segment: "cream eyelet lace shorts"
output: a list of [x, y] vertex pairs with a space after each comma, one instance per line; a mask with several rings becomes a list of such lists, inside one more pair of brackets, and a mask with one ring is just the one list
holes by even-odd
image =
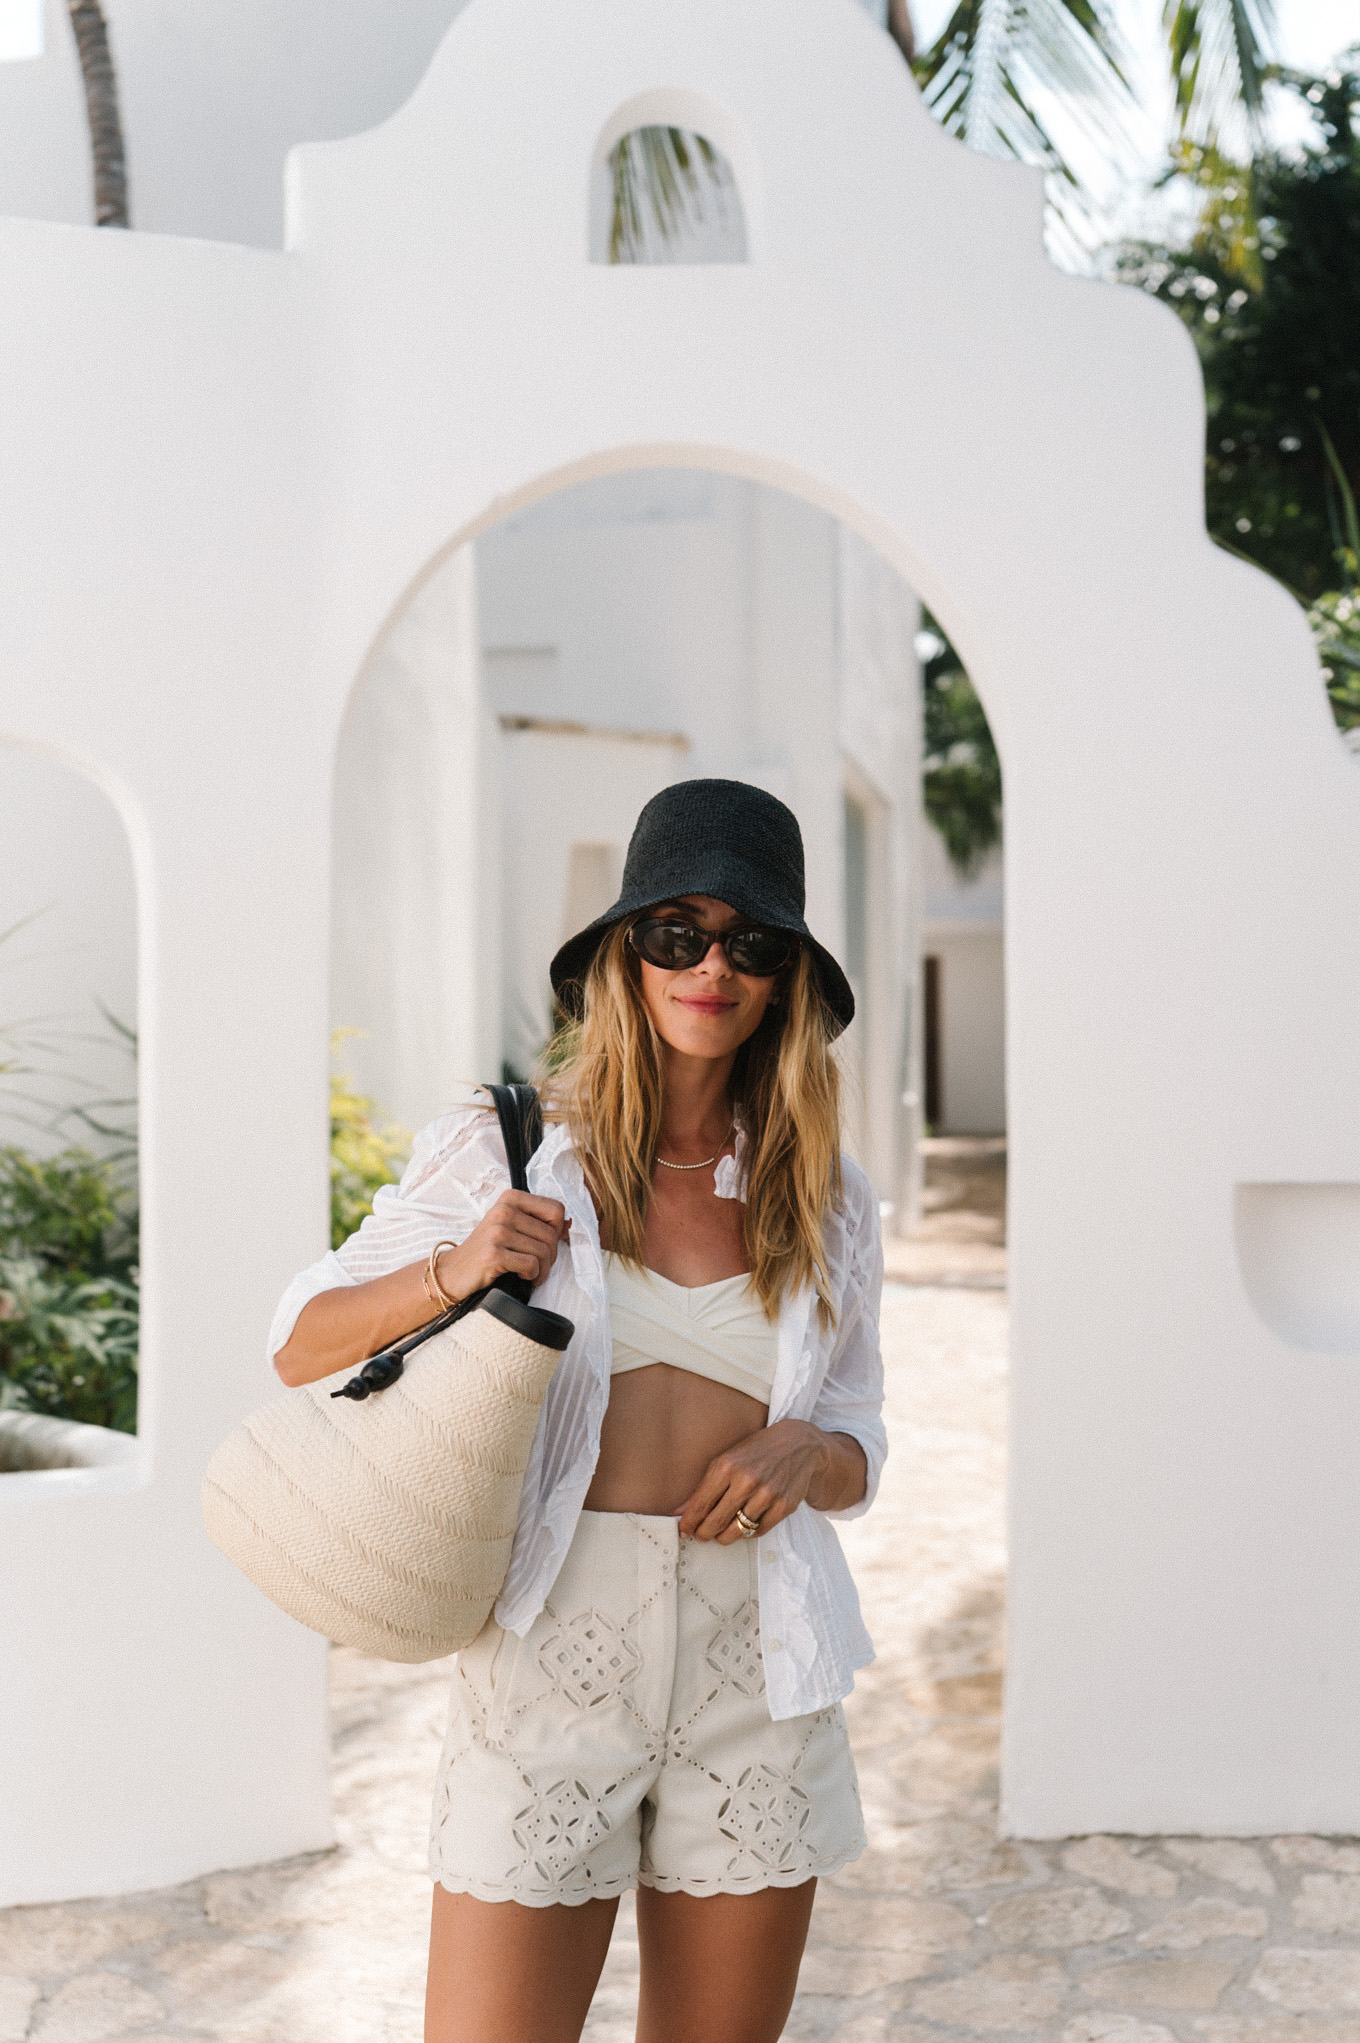
[[460, 1658], [433, 1808], [430, 1868], [433, 1879], [455, 1893], [540, 1906], [614, 1896], [639, 1884], [700, 1896], [796, 1885], [838, 1869], [866, 1847], [855, 1772], [840, 1706], [776, 1723], [769, 1717], [760, 1652], [756, 1539], [726, 1546], [680, 1539], [673, 1518], [585, 1512], [545, 1609], [524, 1640], [490, 1622]]

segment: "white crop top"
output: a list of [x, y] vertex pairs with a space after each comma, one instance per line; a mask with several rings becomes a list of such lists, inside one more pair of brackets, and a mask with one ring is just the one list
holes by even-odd
[[778, 1329], [767, 1317], [744, 1274], [698, 1287], [681, 1286], [649, 1270], [632, 1267], [609, 1253], [605, 1258], [612, 1341], [611, 1377], [658, 1363], [670, 1364], [738, 1390], [768, 1406], [776, 1368]]

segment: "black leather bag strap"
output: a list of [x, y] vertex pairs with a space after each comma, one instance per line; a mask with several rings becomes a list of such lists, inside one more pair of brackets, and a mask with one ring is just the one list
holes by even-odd
[[543, 1127], [540, 1101], [535, 1088], [529, 1085], [517, 1083], [509, 1085], [492, 1085], [487, 1088], [495, 1105], [506, 1150], [512, 1188], [527, 1191], [527, 1164], [542, 1141]]
[[[506, 1149], [512, 1188], [527, 1192], [527, 1164], [542, 1140], [541, 1106], [535, 1088], [525, 1084], [488, 1086], [495, 1105]], [[534, 1288], [527, 1278], [506, 1273], [497, 1280], [497, 1287], [527, 1306]]]
[[[543, 1132], [541, 1105], [535, 1087], [523, 1084], [489, 1086], [505, 1144], [513, 1189], [527, 1191], [527, 1164], [541, 1143]], [[330, 1396], [361, 1400], [387, 1387], [403, 1373], [406, 1355], [479, 1306], [492, 1286], [475, 1292], [433, 1321], [366, 1361], [361, 1370]], [[528, 1306], [533, 1287], [527, 1278], [507, 1273], [498, 1278], [494, 1287]]]

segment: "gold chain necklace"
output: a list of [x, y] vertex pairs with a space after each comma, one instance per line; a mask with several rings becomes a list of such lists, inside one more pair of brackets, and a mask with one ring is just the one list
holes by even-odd
[[656, 1162], [659, 1166], [675, 1171], [692, 1171], [709, 1167], [716, 1162], [731, 1139], [734, 1129], [730, 1127], [718, 1150], [709, 1158], [697, 1163], [680, 1164], [669, 1161], [657, 1155]]

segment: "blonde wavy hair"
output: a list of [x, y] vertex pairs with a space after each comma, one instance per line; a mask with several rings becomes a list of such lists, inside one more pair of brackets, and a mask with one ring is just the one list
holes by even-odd
[[[759, 1026], [738, 1052], [730, 1087], [733, 1108], [744, 1132], [747, 1181], [742, 1230], [754, 1290], [770, 1319], [789, 1292], [812, 1284], [825, 1325], [835, 1318], [826, 1261], [825, 1228], [828, 1213], [842, 1201], [839, 1069], [831, 1045], [836, 1026], [821, 996], [810, 954], [803, 948], [785, 974]], [[538, 1077], [548, 1116], [568, 1121], [611, 1251], [638, 1266], [662, 1125], [661, 1044], [641, 993], [638, 965], [625, 924], [613, 929], [598, 947], [585, 978], [582, 1018], [564, 1025], [551, 1044]]]

